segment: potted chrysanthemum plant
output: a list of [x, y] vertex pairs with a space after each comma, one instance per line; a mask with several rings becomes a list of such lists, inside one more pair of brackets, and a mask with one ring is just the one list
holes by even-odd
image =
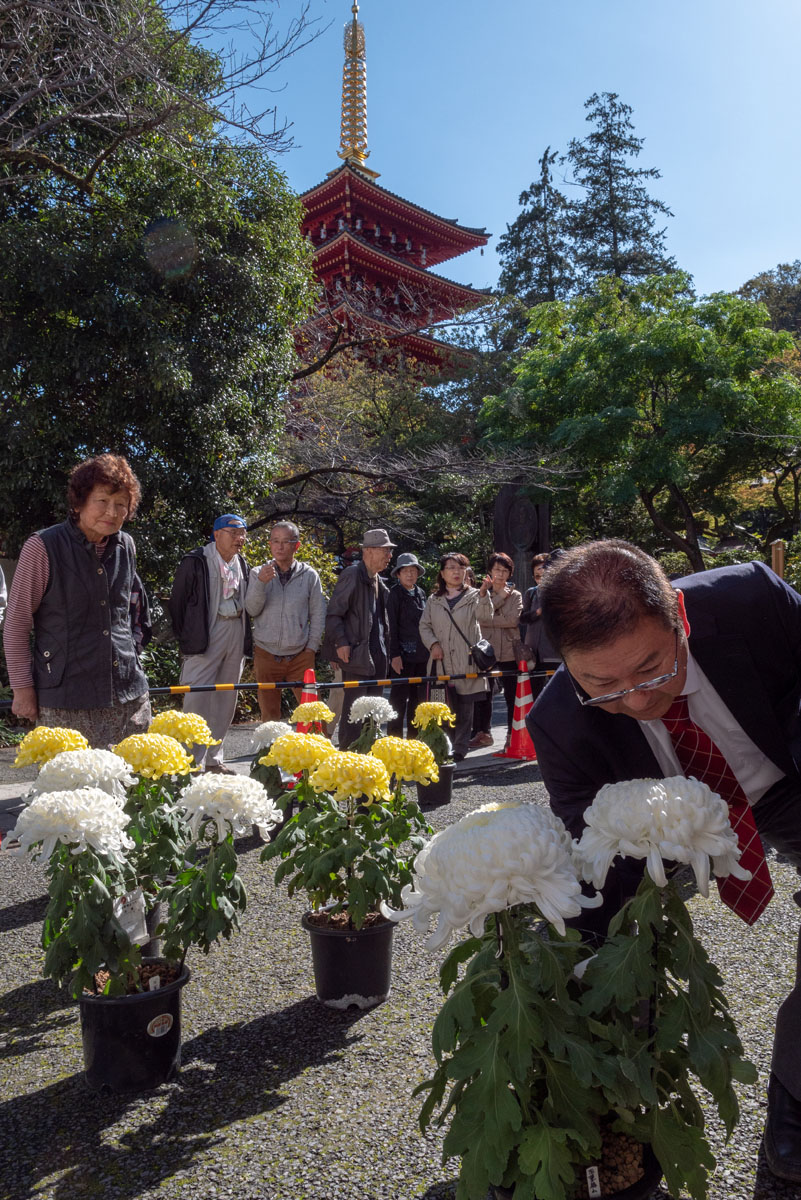
[[[352, 1004], [366, 1008], [386, 998], [390, 987], [393, 925], [378, 911], [382, 901], [399, 905], [402, 888], [413, 880], [412, 865], [426, 827], [417, 804], [404, 796], [400, 781], [413, 771], [418, 779], [437, 768], [421, 745], [416, 757], [400, 739], [384, 739], [382, 755], [335, 751], [327, 740], [308, 734], [292, 734], [276, 740], [265, 759], [289, 772], [301, 771], [295, 791], [300, 804], [275, 840], [262, 853], [262, 861], [281, 860], [275, 874], [275, 884], [286, 883], [290, 895], [305, 890], [311, 908], [303, 917], [303, 927], [310, 933], [317, 994], [320, 1001], [339, 1008]], [[394, 742], [399, 742], [403, 753], [392, 750]], [[391, 789], [391, 774], [397, 779], [396, 788]]]
[[282, 814], [282, 820], [271, 830], [270, 839], [274, 838], [292, 811], [295, 776], [283, 770], [274, 763], [266, 764], [262, 761], [276, 739], [281, 736], [292, 733], [292, 726], [284, 721], [268, 721], [260, 724], [252, 731], [250, 749], [253, 755], [249, 770], [250, 777], [263, 785], [268, 795], [278, 806]]
[[281, 812], [260, 782], [243, 775], [206, 775], [193, 780], [177, 797], [176, 804], [188, 826], [191, 838], [182, 868], [163, 893], [168, 915], [164, 932], [164, 954], [169, 959], [176, 958], [182, 966], [189, 948], [194, 945], [206, 953], [220, 936], [229, 939], [239, 927], [240, 914], [246, 907], [245, 888], [237, 872], [238, 861], [234, 838], [250, 833], [254, 825], [265, 839], [281, 819]]
[[[603, 792], [586, 814], [589, 830], [576, 845], [551, 811], [530, 802], [485, 806], [436, 835], [417, 856], [414, 887], [404, 888], [402, 911], [383, 910], [395, 921], [409, 917], [423, 934], [436, 914], [439, 922], [425, 944], [438, 951], [455, 931], [467, 925], [473, 935], [450, 951], [440, 972], [445, 1001], [433, 1029], [434, 1076], [416, 1090], [425, 1096], [420, 1127], [449, 1120], [442, 1156], [461, 1158], [457, 1200], [483, 1200], [490, 1187], [497, 1196], [542, 1200], [649, 1195], [664, 1172], [670, 1192], [704, 1198], [714, 1160], [705, 1137], [703, 1113], [693, 1088], [705, 1087], [730, 1135], [739, 1116], [733, 1081], [753, 1081], [755, 1069], [745, 1061], [717, 971], [694, 934], [684, 900], [662, 866], [662, 858], [691, 864], [705, 893], [711, 861], [716, 874], [736, 873], [739, 853], [723, 802], [698, 783], [681, 779], [615, 785]], [[616, 915], [603, 946], [595, 952], [564, 924], [599, 899], [581, 894], [581, 876], [601, 886], [613, 857], [626, 852], [648, 859], [638, 894]], [[627, 800], [627, 812], [621, 820], [616, 799]]]
[[452, 744], [443, 726], [455, 724], [455, 715], [447, 704], [431, 701], [425, 701], [417, 705], [412, 723], [419, 730], [418, 739], [430, 749], [439, 770], [439, 777], [436, 783], [424, 792], [418, 785], [418, 799], [421, 805], [431, 807], [447, 804], [451, 801], [455, 764], [452, 758]]
[[[141, 913], [148, 938], [142, 949], [146, 956], [160, 956], [161, 948], [159, 930], [166, 918], [166, 910], [161, 892], [181, 868], [190, 840], [189, 830], [175, 802], [196, 768], [188, 749], [193, 743], [215, 744], [207, 724], [201, 716], [166, 710], [155, 717], [147, 733], [128, 737], [114, 747], [114, 752], [126, 761], [134, 775], [133, 783], [128, 787], [125, 806], [129, 821], [127, 830], [134, 843], [131, 859], [134, 878], [131, 892], [126, 898], [126, 912], [132, 921]], [[138, 928], [134, 935], [142, 940], [144, 933]]]
[[[154, 1086], [175, 1073], [180, 1061], [180, 991], [190, 976], [184, 960], [191, 944], [207, 951], [218, 936], [231, 937], [246, 902], [237, 872], [233, 836], [257, 823], [266, 832], [281, 816], [259, 783], [243, 777], [205, 777], [188, 784], [192, 762], [175, 739], [162, 733], [131, 736], [117, 747], [123, 754], [84, 749], [59, 753], [41, 769], [32, 798], [4, 846], [48, 860], [50, 902], [44, 924], [45, 972], [60, 983], [68, 980], [80, 1005], [87, 1078], [91, 1086], [123, 1091]], [[144, 960], [139, 944], [148, 937], [133, 900], [148, 886], [165, 902], [164, 958]], [[38, 737], [38, 761], [60, 746], [51, 733]], [[75, 737], [59, 739], [71, 745]]]
[[135, 877], [132, 857], [136, 845], [127, 832], [129, 821], [125, 808], [125, 789], [134, 782], [125, 761], [108, 751], [85, 749], [62, 751], [44, 764], [29, 801], [3, 845], [3, 853], [27, 854], [44, 865], [48, 883], [49, 901], [43, 927], [44, 973], [59, 984], [68, 984], [79, 1003], [86, 1076], [91, 1087], [125, 1091], [155, 1086], [176, 1072], [180, 1058], [180, 990], [188, 979], [188, 972], [167, 979], [155, 972], [152, 984], [126, 913], [126, 900]]
[[349, 723], [361, 725], [359, 735], [347, 746], [350, 752], [367, 754], [376, 740], [381, 736], [381, 726], [396, 718], [397, 714], [390, 702], [379, 696], [366, 695], [357, 698], [352, 705], [349, 716]]

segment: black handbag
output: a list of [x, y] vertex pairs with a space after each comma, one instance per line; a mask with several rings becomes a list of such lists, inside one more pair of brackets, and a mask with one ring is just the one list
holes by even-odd
[[438, 679], [442, 673], [441, 669], [442, 665], [440, 660], [435, 661], [429, 658], [426, 673], [429, 677], [432, 673], [432, 665], [436, 668], [435, 672], [438, 678], [436, 682], [429, 680], [426, 685], [426, 701], [444, 704], [455, 712], [453, 697], [454, 688], [447, 681]]
[[493, 669], [497, 662], [497, 656], [491, 643], [486, 638], [480, 638], [475, 644], [471, 645], [468, 639], [455, 621], [447, 605], [445, 610], [457, 631], [468, 645], [471, 658], [479, 673], [487, 672]]
[[496, 666], [497, 660], [497, 656], [491, 643], [486, 639], [483, 638], [470, 647], [470, 654], [479, 672], [486, 672], [491, 670]]

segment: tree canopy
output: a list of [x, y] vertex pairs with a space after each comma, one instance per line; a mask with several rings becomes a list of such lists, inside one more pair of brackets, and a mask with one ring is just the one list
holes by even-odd
[[299, 208], [282, 175], [258, 148], [234, 146], [197, 121], [183, 151], [165, 155], [157, 133], [120, 148], [104, 167], [102, 186], [67, 201], [60, 181], [47, 172], [0, 192], [0, 395], [5, 436], [0, 446], [0, 534], [7, 553], [15, 553], [26, 534], [63, 516], [66, 477], [72, 465], [86, 455], [108, 450], [126, 454], [144, 485], [136, 533], [146, 571], [153, 580], [167, 580], [180, 550], [206, 529], [216, 512], [253, 502], [270, 470], [281, 390], [295, 363], [292, 330], [306, 312], [310, 285], [308, 253], [299, 230]]
[[603, 278], [592, 293], [564, 302], [542, 304], [533, 310], [531, 328], [534, 345], [525, 353], [515, 386], [485, 402], [482, 419], [489, 439], [514, 444], [531, 438], [565, 450], [580, 472], [582, 496], [623, 514], [634, 505], [642, 505], [660, 540], [685, 553], [696, 570], [705, 567], [699, 543], [702, 513], [717, 511], [732, 484], [758, 475], [778, 447], [797, 437], [801, 420], [801, 387], [782, 359], [793, 343], [788, 334], [771, 331], [764, 306], [723, 293], [699, 300], [692, 294], [688, 275], [655, 276], [628, 287], [619, 279]]
[[[518, 198], [522, 211], [497, 243], [502, 264], [499, 288], [530, 306], [546, 301], [563, 300], [578, 290], [589, 291], [598, 279], [610, 275], [630, 283], [650, 275], [675, 271], [675, 262], [664, 253], [665, 230], [656, 228], [656, 216], [671, 216], [668, 206], [648, 193], [647, 182], [660, 177], [659, 170], [635, 165], [645, 141], [635, 135], [631, 107], [621, 101], [616, 93], [593, 94], [584, 104], [591, 130], [583, 139], [572, 139], [565, 155], [548, 147], [539, 161], [540, 175]], [[565, 192], [559, 189], [553, 179], [557, 164], [564, 174]]]

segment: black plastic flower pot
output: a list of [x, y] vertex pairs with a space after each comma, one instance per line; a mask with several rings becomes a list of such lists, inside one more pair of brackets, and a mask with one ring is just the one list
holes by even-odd
[[[613, 1192], [595, 1193], [599, 1200], [648, 1200], [657, 1188], [663, 1176], [663, 1171], [650, 1145], [645, 1144], [643, 1148], [643, 1173], [640, 1179], [624, 1189]], [[492, 1186], [491, 1191], [494, 1200], [513, 1200], [513, 1190], [498, 1186]], [[575, 1193], [577, 1200], [583, 1200], [591, 1195], [588, 1185], [583, 1180], [581, 1189]]]
[[449, 803], [452, 796], [453, 780], [455, 768], [455, 763], [451, 762], [439, 765], [439, 781], [427, 785], [417, 784], [418, 803], [421, 808], [429, 808], [438, 807]]
[[317, 998], [326, 1006], [343, 1009], [354, 1006], [360, 1009], [368, 1009], [384, 1001], [389, 995], [391, 988], [392, 954], [395, 923], [385, 920], [360, 930], [329, 927], [309, 921], [310, 913], [305, 913], [302, 919], [303, 928], [310, 934], [313, 968]]
[[178, 979], [156, 990], [115, 997], [84, 995], [79, 1001], [86, 1081], [94, 1091], [131, 1092], [152, 1089], [172, 1078], [180, 1068], [181, 1048], [181, 992], [191, 976], [185, 964]]

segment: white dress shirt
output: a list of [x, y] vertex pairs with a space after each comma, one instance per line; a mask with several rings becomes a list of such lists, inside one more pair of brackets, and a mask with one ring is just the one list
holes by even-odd
[[[738, 723], [688, 650], [687, 676], [683, 693], [687, 698], [690, 718], [707, 733], [727, 761], [751, 805], [755, 804], [771, 786], [784, 776], [784, 772], [763, 754]], [[684, 774], [676, 755], [668, 730], [661, 719], [639, 722], [665, 778]]]

